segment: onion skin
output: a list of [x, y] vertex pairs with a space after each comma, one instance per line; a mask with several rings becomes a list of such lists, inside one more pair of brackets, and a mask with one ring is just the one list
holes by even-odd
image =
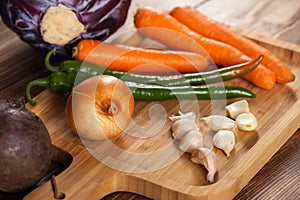
[[[57, 53], [63, 55], [70, 55], [72, 48], [80, 39], [89, 39], [104, 40], [124, 24], [126, 19], [131, 2], [131, 0], [112, 0], [108, 1], [100, 0], [84, 0], [80, 1], [74, 0], [37, 0], [33, 1], [25, 0], [0, 0], [0, 14], [4, 23], [21, 38], [20, 39], [34, 47], [44, 51], [45, 52], [55, 48]], [[56, 6], [60, 4], [70, 8], [76, 15], [78, 19], [85, 27], [86, 31], [79, 35], [67, 44], [63, 45], [56, 45], [45, 42], [41, 34], [40, 25], [44, 15], [49, 7]]]
[[134, 100], [131, 91], [123, 81], [114, 77], [106, 75], [99, 75], [90, 78], [82, 82], [73, 88], [73, 90], [67, 101], [67, 104], [65, 110], [65, 115], [69, 126], [72, 131], [82, 137], [93, 140], [103, 140], [116, 137], [124, 131], [130, 122], [134, 112]]

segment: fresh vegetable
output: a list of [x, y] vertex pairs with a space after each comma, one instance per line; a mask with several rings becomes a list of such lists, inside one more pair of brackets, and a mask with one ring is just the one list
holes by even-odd
[[[152, 39], [156, 40], [165, 44], [172, 48], [182, 50], [203, 53], [203, 47], [215, 63], [224, 66], [228, 66], [253, 60], [237, 49], [225, 43], [213, 39], [207, 38], [193, 31], [170, 15], [164, 12], [147, 7], [138, 9], [135, 15], [134, 22], [140, 33], [141, 33]], [[262, 65], [259, 65], [255, 70], [245, 76], [245, 78], [261, 88], [268, 89], [272, 88], [275, 83], [275, 76], [273, 72]], [[192, 45], [193, 42], [199, 44], [202, 48]], [[181, 42], [173, 39], [175, 38], [180, 38]]]
[[216, 156], [213, 150], [205, 147], [202, 147], [197, 149], [192, 153], [191, 160], [191, 161], [197, 164], [203, 165], [206, 169], [208, 171], [207, 176], [207, 180], [210, 182], [208, 183], [213, 183], [215, 180], [215, 174], [216, 174], [218, 170], [217, 170], [218, 168]]
[[236, 121], [237, 126], [240, 130], [247, 131], [253, 131], [257, 128], [258, 124], [256, 117], [250, 112], [250, 108], [248, 103], [245, 99], [243, 100], [237, 101], [230, 104], [225, 107], [226, 111], [229, 116], [230, 117]]
[[[250, 91], [244, 88], [237, 86], [179, 86], [177, 87], [153, 85], [140, 84], [131, 82], [126, 82], [133, 94], [135, 100], [151, 101], [155, 101], [173, 99], [207, 99], [223, 99], [237, 98], [239, 97], [254, 98], [257, 96]], [[34, 106], [36, 102], [32, 98], [30, 92], [31, 88], [36, 85], [44, 87], [55, 93], [64, 93], [71, 92], [75, 82], [77, 75], [76, 71], [72, 70], [67, 72], [56, 72], [52, 73], [49, 77], [37, 79], [30, 82], [26, 87], [26, 97], [29, 102]], [[90, 77], [89, 75], [84, 75], [79, 79], [83, 80]]]
[[248, 102], [244, 99], [243, 100], [237, 101], [230, 104], [225, 107], [227, 113], [230, 118], [235, 119], [236, 119], [236, 118], [239, 114], [246, 113], [250, 112], [250, 110]]
[[187, 113], [183, 113], [179, 111], [179, 115], [173, 115], [169, 117], [172, 122], [172, 135], [175, 139], [179, 141], [179, 149], [184, 152], [191, 154], [191, 161], [197, 164], [203, 165], [206, 169], [208, 171], [207, 175], [207, 179], [209, 183], [213, 183], [215, 174], [217, 171], [217, 165], [215, 153], [210, 149], [204, 147], [204, 138], [199, 128], [197, 123], [195, 114], [192, 112]]
[[234, 130], [236, 127], [236, 122], [233, 120], [225, 116], [221, 115], [211, 115], [209, 116], [200, 118], [208, 125], [210, 129], [216, 132], [220, 130]]
[[150, 101], [157, 101], [173, 99], [196, 99], [200, 100], [215, 99], [228, 99], [241, 97], [250, 98], [255, 98], [256, 96], [255, 94], [244, 88], [237, 86], [189, 86], [167, 87], [151, 85], [142, 85], [134, 83], [128, 83], [128, 85], [132, 91], [134, 96], [135, 100]]
[[108, 1], [98, 0], [84, 0], [80, 1], [74, 0], [62, 0], [58, 1], [48, 0], [37, 0], [33, 1], [17, 0], [0, 0], [0, 14], [4, 23], [20, 37], [24, 41], [36, 48], [48, 51], [49, 50], [55, 48], [59, 54], [68, 55], [70, 54], [73, 46], [80, 40], [84, 38], [91, 38], [101, 40], [103, 40], [112, 34], [120, 27], [123, 25], [126, 19], [131, 0], [112, 0]]
[[266, 90], [273, 88], [276, 83], [276, 79], [275, 75], [272, 71], [260, 64], [261, 65], [258, 65], [256, 69], [245, 75], [242, 77], [249, 81], [253, 83], [255, 85], [263, 89], [268, 89]]
[[170, 116], [169, 119], [173, 122], [171, 127], [172, 131], [172, 135], [175, 139], [179, 141], [179, 149], [184, 152], [191, 153], [195, 150], [204, 146], [204, 139], [202, 134], [199, 129], [195, 117], [196, 117], [194, 113], [193, 112], [185, 113], [179, 112], [179, 115], [175, 116], [175, 115]]
[[[45, 58], [45, 64], [48, 69], [53, 72], [50, 76], [34, 80], [27, 84], [26, 89], [26, 98], [33, 106], [35, 103], [31, 97], [30, 91], [32, 87], [37, 86], [44, 87], [55, 93], [69, 93], [77, 83], [92, 76], [103, 74], [117, 77], [128, 83], [136, 99], [143, 100], [160, 100], [174, 98], [180, 92], [184, 92], [183, 98], [195, 98], [195, 93], [199, 99], [216, 98], [233, 98], [241, 96], [242, 97], [255, 97], [255, 94], [243, 88], [231, 86], [196, 87], [191, 88], [189, 85], [195, 85], [218, 82], [224, 80], [228, 80], [239, 77], [252, 70], [256, 67], [262, 58], [262, 56], [251, 62], [213, 71], [191, 74], [168, 76], [152, 76], [133, 74], [108, 70], [100, 67], [91, 63], [72, 60], [68, 60], [64, 62], [59, 66], [52, 66], [49, 61], [53, 51], [50, 51]], [[139, 85], [133, 83], [144, 83]], [[153, 86], [154, 84], [158, 84], [158, 86]], [[190, 92], [194, 94], [187, 94]]]
[[227, 157], [231, 156], [230, 155], [230, 152], [234, 149], [235, 141], [235, 136], [233, 131], [231, 130], [218, 130], [213, 137], [213, 142], [214, 146], [222, 150], [223, 150]]
[[32, 189], [46, 174], [51, 164], [52, 152], [52, 144], [47, 129], [40, 119], [36, 115], [25, 108], [24, 99], [19, 101], [10, 101], [2, 99], [0, 102], [0, 167], [0, 190], [4, 192], [11, 193], [24, 192], [25, 190]]
[[48, 89], [52, 92], [55, 93], [70, 93], [74, 85], [77, 74], [77, 71], [71, 70], [67, 72], [56, 72], [51, 74], [47, 77], [37, 79], [32, 81], [27, 84], [26, 89], [26, 97], [29, 102], [31, 105], [35, 105], [36, 103], [31, 97], [30, 91], [32, 87], [37, 85]]
[[264, 59], [261, 63], [275, 73], [277, 83], [287, 83], [293, 81], [295, 78], [295, 76], [288, 67], [273, 54], [268, 50], [247, 38], [233, 31], [224, 25], [204, 15], [196, 9], [190, 6], [176, 6], [169, 14], [187, 26], [194, 31], [206, 37], [214, 39], [228, 44], [238, 49], [243, 52], [250, 57], [255, 58], [263, 53]]
[[181, 140], [184, 136], [187, 133], [191, 131], [198, 131], [199, 129], [198, 125], [196, 122], [196, 116], [194, 112], [183, 113], [179, 111], [178, 115], [172, 115], [168, 118], [173, 122], [171, 128], [172, 135], [174, 139]]
[[51, 56], [54, 52], [54, 49], [48, 52], [45, 58], [45, 65], [50, 71], [55, 72], [61, 71], [62, 72], [71, 71], [73, 70], [82, 72], [93, 75], [100, 74], [104, 74], [114, 76], [123, 80], [124, 81], [141, 83], [148, 84], [152, 84], [166, 86], [191, 85], [197, 85], [213, 83], [230, 80], [236, 78], [240, 77], [250, 72], [256, 68], [259, 64], [263, 58], [263, 56], [260, 56], [252, 61], [224, 68], [209, 71], [205, 72], [192, 73], [188, 73], [180, 75], [161, 76], [149, 75], [143, 75], [123, 72], [110, 70], [102, 68], [97, 65], [87, 62], [73, 60], [69, 60], [65, 61], [59, 66], [52, 66], [49, 60]]
[[[257, 96], [250, 91], [244, 88], [237, 86], [186, 86], [170, 87], [155, 85], [151, 85], [139, 84], [131, 82], [126, 82], [133, 93], [134, 98], [137, 100], [150, 101], [155, 101], [173, 99], [179, 98], [186, 99], [217, 99], [245, 97], [248, 98], [254, 98]], [[29, 83], [26, 87], [26, 97], [29, 102], [33, 105], [36, 103], [31, 97], [30, 91], [32, 87], [38, 85], [46, 88], [55, 93], [66, 93], [71, 92], [75, 82], [77, 75], [76, 71], [71, 70], [67, 72], [56, 72], [52, 73], [49, 77], [37, 79]], [[85, 75], [83, 79], [90, 77], [91, 76]]]
[[197, 72], [201, 71], [208, 66], [208, 62], [205, 57], [199, 54], [190, 52], [183, 52], [167, 50], [150, 49], [133, 47], [124, 45], [112, 44], [107, 43], [96, 40], [81, 40], [78, 44], [76, 48], [74, 57], [79, 60], [83, 61], [87, 61], [112, 70], [129, 72], [128, 71], [140, 72], [145, 73], [170, 73], [181, 72], [179, 73]]
[[198, 130], [193, 130], [189, 132], [188, 132], [184, 135], [180, 141], [178, 146], [181, 151], [189, 153], [193, 153], [193, 151], [199, 148], [203, 147], [204, 143], [204, 141], [202, 133]]
[[[182, 44], [185, 42], [180, 42], [174, 39], [174, 35], [182, 34], [191, 38], [196, 42], [200, 44], [216, 64], [219, 64], [225, 66], [233, 65], [249, 61], [250, 59], [238, 50], [224, 43], [204, 37], [191, 30], [186, 26], [181, 23], [167, 13], [153, 8], [147, 7], [138, 9], [134, 17], [134, 23], [141, 33], [149, 37], [159, 41], [175, 49], [190, 50], [188, 47], [190, 46], [194, 48], [194, 46], [190, 44]], [[168, 29], [172, 31], [164, 31], [160, 29]], [[199, 49], [199, 53], [203, 53], [203, 49]], [[193, 52], [198, 50], [196, 49], [192, 49]], [[160, 33], [158, 36], [154, 33]]]
[[236, 120], [237, 126], [240, 130], [247, 131], [253, 131], [257, 128], [258, 124], [256, 117], [250, 112], [246, 112], [248, 113], [242, 113], [237, 116], [235, 120]]
[[121, 134], [122, 132], [128, 125], [134, 112], [134, 100], [131, 91], [123, 81], [114, 77], [105, 75], [98, 75], [85, 80], [76, 86], [74, 88], [68, 99], [65, 111], [67, 121], [71, 129], [80, 136], [92, 140], [102, 140], [115, 137]]

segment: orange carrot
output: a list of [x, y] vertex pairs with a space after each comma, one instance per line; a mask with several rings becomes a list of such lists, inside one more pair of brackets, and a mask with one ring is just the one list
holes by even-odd
[[175, 71], [182, 73], [189, 73], [198, 72], [202, 70], [208, 66], [208, 62], [206, 58], [200, 54], [191, 52], [164, 50], [140, 48], [122, 45], [105, 43], [97, 40], [89, 40], [81, 40], [77, 45], [74, 57], [79, 60], [83, 61], [87, 61], [112, 70], [120, 71], [124, 71], [126, 72], [132, 70], [135, 72], [148, 73], [175, 73]]
[[[189, 28], [181, 23], [171, 16], [164, 12], [159, 11], [149, 7], [139, 8], [134, 17], [134, 22], [136, 27], [139, 28], [140, 32], [151, 38], [159, 41], [167, 45], [172, 48], [176, 49], [183, 50], [195, 51], [203, 54], [203, 50], [205, 50], [215, 63], [225, 66], [235, 65], [241, 63], [250, 61], [251, 59], [238, 50], [224, 43], [214, 40], [206, 38], [195, 32], [190, 30]], [[192, 40], [201, 46], [190, 45]]]
[[[141, 33], [152, 39], [156, 40], [172, 48], [181, 50], [190, 51], [201, 53], [205, 50], [215, 63], [224, 66], [228, 66], [250, 61], [252, 59], [237, 49], [225, 43], [213, 39], [207, 38], [193, 31], [170, 15], [164, 12], [148, 7], [137, 9], [137, 12], [134, 17], [134, 22], [140, 33]], [[259, 87], [266, 89], [269, 89], [273, 87], [275, 83], [275, 77], [274, 73], [262, 65], [261, 65], [255, 70], [249, 73], [244, 78], [250, 81]], [[257, 77], [265, 77], [265, 80], [258, 79]]]
[[260, 87], [264, 89], [271, 89], [275, 84], [275, 77], [274, 73], [267, 68], [262, 65], [258, 65], [256, 69], [242, 77]]
[[261, 63], [275, 73], [276, 82], [284, 84], [293, 81], [295, 78], [295, 76], [288, 67], [273, 54], [268, 50], [247, 38], [233, 31], [224, 25], [204, 15], [196, 9], [190, 6], [178, 6], [173, 9], [169, 14], [187, 26], [192, 30], [206, 37], [214, 39], [228, 44], [238, 49], [250, 57], [255, 58], [260, 55], [264, 54], [264, 58]]

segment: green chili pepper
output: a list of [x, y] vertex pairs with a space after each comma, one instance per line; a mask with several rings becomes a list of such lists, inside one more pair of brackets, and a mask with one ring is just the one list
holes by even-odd
[[26, 89], [26, 97], [28, 101], [31, 105], [35, 105], [36, 103], [37, 102], [33, 101], [31, 96], [30, 91], [33, 86], [40, 86], [49, 89], [51, 92], [56, 93], [69, 93], [72, 89], [74, 85], [74, 82], [77, 75], [77, 71], [73, 70], [68, 71], [67, 73], [63, 72], [57, 72], [53, 73], [49, 76], [44, 78], [40, 78], [32, 81], [27, 84]]
[[35, 104], [31, 96], [30, 91], [33, 86], [41, 86], [46, 88], [55, 93], [66, 93], [71, 92], [72, 88], [78, 83], [92, 76], [102, 74], [114, 76], [126, 82], [133, 93], [134, 98], [137, 100], [141, 100], [152, 101], [178, 98], [191, 99], [218, 99], [244, 97], [254, 98], [255, 94], [244, 88], [236, 86], [208, 86], [204, 87], [198, 86], [189, 86], [192, 85], [196, 85], [212, 83], [228, 80], [242, 76], [255, 69], [257, 65], [261, 62], [263, 56], [260, 56], [256, 59], [250, 62], [226, 68], [215, 70], [208, 72], [202, 72], [190, 74], [167, 76], [152, 76], [133, 74], [109, 70], [103, 68], [93, 64], [85, 62], [71, 60], [65, 61], [59, 66], [52, 66], [49, 61], [54, 51], [50, 51], [46, 56], [45, 60], [45, 64], [48, 69], [53, 72], [49, 77], [34, 80], [29, 83], [26, 88], [26, 99], [33, 105]]
[[[131, 90], [135, 99], [135, 100], [154, 101], [172, 99], [213, 99], [223, 99], [230, 98], [245, 97], [254, 98], [255, 94], [248, 90], [244, 88], [236, 86], [186, 86], [168, 87], [155, 85], [151, 85], [141, 84], [130, 82], [125, 82]], [[30, 104], [35, 105], [36, 102], [32, 99], [30, 92], [31, 88], [36, 85], [44, 87], [55, 93], [68, 93], [72, 91], [76, 77], [78, 76], [76, 70], [70, 70], [67, 72], [56, 72], [52, 73], [49, 77], [37, 79], [32, 81], [27, 85], [26, 90], [26, 97]], [[81, 77], [81, 81], [91, 76], [87, 75]]]
[[52, 49], [46, 56], [45, 61], [45, 65], [49, 70], [53, 72], [62, 71], [67, 71], [71, 69], [75, 70], [92, 75], [102, 74], [114, 76], [124, 81], [135, 82], [139, 83], [148, 84], [167, 86], [193, 85], [207, 84], [225, 81], [240, 77], [250, 72], [256, 68], [264, 57], [262, 55], [250, 62], [244, 63], [237, 65], [233, 66], [210, 71], [206, 72], [192, 73], [180, 75], [162, 76], [133, 74], [124, 72], [109, 70], [98, 66], [91, 63], [74, 60], [70, 60], [62, 62], [61, 66], [52, 66], [49, 61], [51, 56], [54, 52]]
[[127, 84], [131, 90], [133, 94], [135, 100], [150, 101], [157, 101], [173, 99], [196, 99], [200, 100], [219, 99], [228, 99], [242, 97], [250, 98], [254, 98], [257, 96], [250, 91], [244, 88], [237, 86], [188, 86], [172, 87], [168, 87], [153, 85], [148, 85], [138, 84], [130, 82], [127, 82]]

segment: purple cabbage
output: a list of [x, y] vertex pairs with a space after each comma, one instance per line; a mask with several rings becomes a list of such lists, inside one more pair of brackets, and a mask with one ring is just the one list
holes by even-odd
[[[64, 55], [70, 55], [71, 49], [82, 39], [92, 39], [103, 40], [112, 34], [123, 25], [126, 19], [131, 2], [131, 0], [0, 0], [0, 12], [3, 22], [25, 42], [36, 48], [46, 51], [55, 48], [57, 53]], [[45, 41], [42, 34], [41, 27], [41, 22], [49, 7], [57, 6], [62, 5], [70, 9], [75, 13], [78, 20], [84, 27], [85, 31], [73, 38], [65, 44], [58, 44]]]

